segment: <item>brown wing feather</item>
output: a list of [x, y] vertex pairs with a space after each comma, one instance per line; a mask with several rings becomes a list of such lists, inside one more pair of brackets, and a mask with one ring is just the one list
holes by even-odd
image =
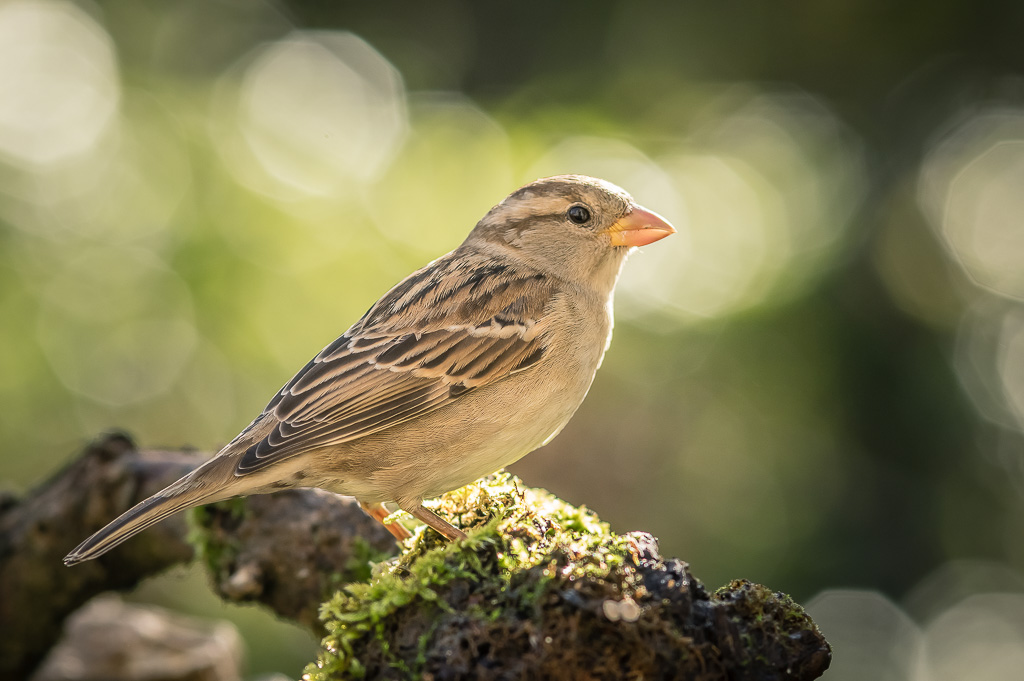
[[544, 313], [555, 294], [553, 285], [543, 275], [469, 254], [452, 253], [408, 277], [373, 306], [355, 326], [321, 352], [297, 374], [268, 405], [263, 414], [278, 422], [263, 439], [247, 448], [236, 468], [238, 474], [247, 474], [306, 450], [345, 442], [387, 429], [452, 402], [470, 391], [538, 363], [544, 355]]

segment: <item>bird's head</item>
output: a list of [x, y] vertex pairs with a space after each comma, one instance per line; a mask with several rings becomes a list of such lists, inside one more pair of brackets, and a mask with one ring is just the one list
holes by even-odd
[[611, 289], [627, 253], [634, 247], [648, 245], [676, 231], [663, 217], [640, 206], [622, 189], [606, 181], [581, 175], [563, 175], [536, 180], [518, 189], [489, 211], [467, 238], [466, 244], [490, 252], [514, 252], [517, 258], [540, 270], [580, 281], [590, 281], [602, 288]]

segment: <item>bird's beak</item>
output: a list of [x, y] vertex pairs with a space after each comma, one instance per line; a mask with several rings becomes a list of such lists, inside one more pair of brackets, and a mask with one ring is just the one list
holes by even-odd
[[634, 205], [630, 211], [603, 232], [610, 234], [612, 245], [630, 247], [647, 245], [676, 232], [672, 226], [666, 219], [655, 213], [639, 206]]

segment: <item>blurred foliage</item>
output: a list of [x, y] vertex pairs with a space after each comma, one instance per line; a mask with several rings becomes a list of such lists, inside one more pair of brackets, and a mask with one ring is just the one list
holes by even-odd
[[[615, 181], [674, 222], [681, 233], [631, 257], [618, 292], [616, 338], [586, 404], [554, 443], [513, 467], [528, 482], [598, 511], [617, 530], [648, 529], [710, 584], [744, 576], [806, 599], [822, 590], [820, 624], [857, 640], [856, 613], [949, 654], [956, 629], [942, 611], [893, 605], [949, 569], [965, 590], [947, 604], [1011, 631], [999, 660], [1024, 654], [1024, 624], [988, 608], [987, 592], [1024, 592], [1024, 222], [1024, 5], [1004, 2], [657, 3], [651, 2], [490, 3], [204, 2], [10, 0], [0, 5], [0, 432], [0, 479], [20, 489], [43, 477], [100, 429], [126, 427], [146, 444], [216, 448], [240, 430], [289, 376], [406, 273], [457, 245], [482, 213], [521, 183], [545, 174], [582, 171]], [[908, 658], [869, 675], [838, 647], [831, 678], [901, 678]], [[261, 669], [298, 667], [273, 656], [282, 635], [248, 633]], [[209, 596], [172, 589], [175, 603]]]

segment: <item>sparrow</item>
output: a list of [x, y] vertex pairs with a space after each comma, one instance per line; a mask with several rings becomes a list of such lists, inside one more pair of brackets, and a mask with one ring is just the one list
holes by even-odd
[[[422, 501], [456, 489], [517, 460], [556, 437], [582, 403], [612, 338], [612, 293], [628, 252], [676, 232], [664, 218], [638, 205], [623, 189], [602, 180], [578, 174], [537, 179], [508, 195], [478, 222], [460, 246], [405, 278], [384, 295], [355, 324], [316, 355], [272, 398], [263, 411], [213, 458], [168, 487], [134, 506], [83, 542], [63, 560], [68, 565], [95, 558], [170, 515], [185, 509], [233, 497], [297, 487], [316, 487], [356, 498], [367, 513], [382, 523], [389, 514], [383, 502], [391, 502], [453, 541], [467, 535], [422, 505]], [[385, 525], [400, 540], [410, 535], [402, 525]]]

